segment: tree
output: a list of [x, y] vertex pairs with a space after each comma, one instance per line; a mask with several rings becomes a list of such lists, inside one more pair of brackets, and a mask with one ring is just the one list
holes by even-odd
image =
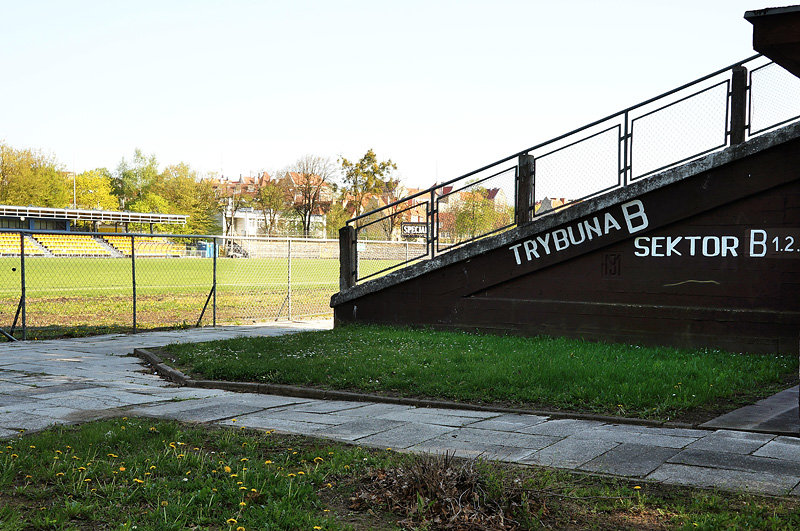
[[60, 166], [54, 157], [29, 149], [15, 149], [4, 144], [0, 144], [0, 203], [12, 205], [64, 208], [68, 205], [70, 196], [66, 180]]
[[112, 186], [112, 176], [106, 168], [100, 168], [92, 170], [85, 171], [75, 176], [75, 208], [88, 209], [116, 210], [119, 204], [118, 199], [113, 193]]
[[128, 209], [130, 203], [147, 194], [153, 183], [157, 181], [159, 175], [158, 168], [158, 163], [155, 155], [145, 156], [140, 149], [136, 147], [131, 164], [123, 158], [117, 168], [113, 182], [113, 192], [119, 199], [119, 205], [122, 210]]
[[301, 219], [303, 237], [309, 237], [310, 233], [312, 216], [323, 207], [330, 204], [331, 200], [330, 194], [331, 186], [330, 182], [334, 174], [333, 166], [328, 158], [310, 155], [306, 155], [298, 160], [286, 173], [282, 181], [286, 186], [291, 196], [292, 207]]
[[344, 186], [351, 196], [355, 205], [355, 216], [360, 215], [363, 211], [363, 204], [365, 197], [381, 192], [386, 183], [384, 176], [388, 177], [391, 171], [397, 169], [397, 165], [389, 159], [385, 161], [378, 161], [377, 157], [373, 150], [369, 149], [365, 155], [358, 161], [354, 163], [342, 157], [340, 161], [343, 172]]
[[278, 182], [270, 181], [259, 188], [253, 200], [253, 204], [257, 206], [261, 211], [264, 218], [264, 231], [266, 236], [273, 236], [277, 223], [278, 216], [286, 209], [287, 191]]
[[339, 235], [339, 231], [347, 222], [350, 218], [350, 213], [344, 207], [341, 201], [335, 201], [332, 204], [326, 215], [326, 237], [334, 239], [338, 239]]
[[456, 242], [474, 238], [490, 232], [495, 228], [497, 219], [500, 215], [495, 208], [494, 202], [489, 197], [489, 191], [484, 187], [476, 187], [469, 191], [457, 192], [461, 196], [451, 210], [454, 215], [454, 235]]

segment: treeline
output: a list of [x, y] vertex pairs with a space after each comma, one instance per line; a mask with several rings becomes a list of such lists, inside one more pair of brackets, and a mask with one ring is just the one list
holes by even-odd
[[[123, 158], [114, 172], [102, 167], [75, 175], [70, 173], [52, 156], [32, 149], [17, 149], [0, 142], [0, 204], [60, 208], [96, 209], [184, 215], [190, 216], [186, 225], [172, 225], [157, 228], [170, 232], [208, 234], [218, 233], [221, 229], [217, 219], [219, 204], [209, 183], [199, 180], [197, 173], [184, 163], [168, 166], [159, 172], [156, 156], [145, 156], [138, 148], [130, 161]], [[131, 226], [130, 230], [139, 230], [145, 227]]]
[[[190, 234], [221, 234], [223, 221], [228, 233], [233, 229], [236, 213], [249, 206], [261, 214], [260, 233], [267, 236], [320, 235], [319, 227], [311, 227], [314, 216], [325, 215], [325, 226], [320, 231], [332, 238], [351, 217], [398, 199], [405, 191], [391, 172], [397, 168], [391, 160], [380, 161], [371, 148], [360, 160], [351, 161], [343, 157], [334, 162], [327, 158], [309, 155], [271, 176], [268, 181], [249, 190], [230, 182], [210, 178], [203, 179], [186, 163], [170, 165], [160, 170], [156, 155], [146, 155], [137, 148], [131, 159], [123, 158], [115, 169], [99, 168], [73, 175], [51, 155], [33, 149], [18, 149], [0, 142], [0, 204], [60, 208], [119, 210], [137, 212], [188, 215], [186, 226], [172, 225], [156, 226], [157, 231]], [[144, 230], [150, 227], [130, 225], [129, 230]]]

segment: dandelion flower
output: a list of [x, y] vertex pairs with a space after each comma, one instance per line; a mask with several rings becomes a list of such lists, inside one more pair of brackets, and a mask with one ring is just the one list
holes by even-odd
[[229, 519], [225, 521], [230, 525], [235, 525], [237, 522], [237, 520], [233, 518], [229, 518]]
[[134, 482], [138, 484], [143, 484], [144, 482], [144, 481], [138, 478], [134, 478], [133, 481]]
[[266, 465], [272, 464], [272, 461], [271, 460], [267, 460], [263, 463]]
[[122, 466], [120, 466], [119, 469], [119, 471], [123, 472], [126, 471], [126, 467]]
[[160, 504], [163, 508], [164, 507], [168, 506], [168, 502], [165, 500], [164, 500], [160, 502]]
[[226, 473], [231, 473], [232, 471], [232, 470], [229, 466], [225, 465], [223, 469]]
[[241, 507], [245, 507], [247, 505], [246, 502], [243, 501], [239, 503], [240, 508]]

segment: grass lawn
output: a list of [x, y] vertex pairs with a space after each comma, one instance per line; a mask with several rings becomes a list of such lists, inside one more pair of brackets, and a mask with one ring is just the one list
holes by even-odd
[[498, 529], [577, 528], [717, 529], [721, 528], [796, 529], [800, 526], [799, 501], [656, 485], [534, 468], [510, 466], [438, 456], [415, 456], [383, 450], [369, 450], [327, 441], [246, 430], [194, 426], [153, 420], [120, 418], [71, 427], [57, 428], [0, 442], [0, 526], [5, 530], [38, 529], [129, 529], [150, 530], [193, 529], [231, 530], [280, 529]]
[[[130, 259], [117, 258], [27, 257], [26, 262], [26, 312], [30, 338], [39, 338], [132, 330], [132, 265]], [[221, 324], [239, 324], [289, 318], [287, 294], [291, 291], [291, 318], [307, 318], [331, 315], [330, 296], [338, 290], [339, 262], [333, 259], [292, 258], [291, 272], [286, 258], [263, 258], [241, 259], [219, 258], [217, 262], [217, 321]], [[209, 258], [138, 258], [136, 262], [137, 326], [143, 329], [194, 325], [199, 318], [213, 283], [213, 260]], [[20, 296], [21, 267], [19, 257], [0, 257], [0, 328], [8, 329], [13, 322]], [[210, 302], [202, 324], [212, 324], [212, 310]], [[374, 260], [384, 267], [391, 262]]]
[[577, 411], [662, 420], [702, 420], [791, 386], [799, 368], [796, 355], [747, 355], [707, 349], [694, 350], [597, 343], [561, 338], [526, 338], [360, 325], [278, 337], [244, 338], [198, 344], [170, 345], [165, 351], [185, 373], [209, 379], [303, 385], [324, 388], [540, 409]]

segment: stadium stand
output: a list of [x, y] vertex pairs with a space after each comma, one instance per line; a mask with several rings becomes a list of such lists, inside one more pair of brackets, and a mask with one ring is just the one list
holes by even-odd
[[[183, 255], [181, 247], [170, 240], [165, 238], [152, 237], [146, 236], [135, 236], [135, 247], [136, 255], [142, 257], [178, 257]], [[108, 244], [125, 256], [131, 256], [132, 241], [130, 237], [126, 236], [104, 235], [103, 237]]]
[[[0, 256], [19, 256], [20, 252], [20, 244], [19, 235], [15, 233], [0, 233]], [[27, 256], [40, 256], [45, 255], [45, 252], [26, 236], [24, 239], [24, 251]]]
[[55, 234], [34, 234], [33, 236], [37, 241], [51, 252], [55, 256], [112, 256], [111, 252], [89, 235]]

